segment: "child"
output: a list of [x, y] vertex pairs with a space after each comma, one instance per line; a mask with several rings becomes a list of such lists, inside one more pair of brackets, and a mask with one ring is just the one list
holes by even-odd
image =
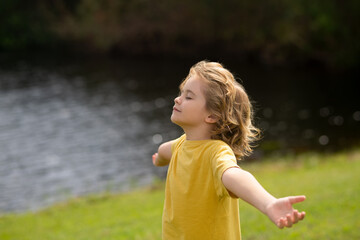
[[304, 218], [305, 214], [294, 209], [291, 205], [305, 200], [305, 196], [286, 197], [278, 199], [269, 194], [250, 173], [241, 169], [237, 164], [236, 160], [251, 153], [251, 144], [258, 136], [259, 130], [252, 125], [252, 107], [244, 88], [236, 82], [232, 74], [220, 64], [213, 62], [201, 61], [192, 67], [187, 77], [180, 85], [180, 95], [176, 97], [171, 117], [171, 121], [180, 126], [186, 133], [177, 139], [161, 144], [158, 150], [152, 157], [154, 166], [164, 166], [169, 165], [166, 183], [164, 208], [162, 224], [162, 239], [167, 240], [177, 240], [181, 239], [198, 240], [204, 239], [225, 240], [241, 239], [238, 203], [238, 197], [252, 205], [269, 217], [272, 222], [280, 228], [291, 226]]

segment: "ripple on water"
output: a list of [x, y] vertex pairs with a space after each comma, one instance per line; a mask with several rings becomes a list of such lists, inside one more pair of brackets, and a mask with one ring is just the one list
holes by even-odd
[[[151, 155], [163, 138], [157, 133], [159, 124], [152, 124], [149, 120], [139, 116], [145, 104], [130, 93], [120, 89], [108, 88], [102, 89], [100, 84], [95, 94], [87, 92], [86, 87], [87, 83], [85, 78], [68, 79], [58, 74], [41, 70], [39, 74], [27, 74], [25, 70], [18, 72], [0, 72], [0, 81], [4, 87], [5, 82], [21, 80], [28, 87], [20, 87], [21, 84], [9, 83], [6, 88], [2, 88], [0, 96], [0, 165], [0, 212], [19, 211], [40, 208], [72, 196], [107, 191], [124, 191], [135, 185], [149, 184], [155, 176], [155, 172], [151, 166]], [[163, 99], [156, 99], [153, 108], [161, 109], [166, 105]], [[131, 88], [136, 88], [138, 82], [129, 83]], [[147, 136], [154, 136], [150, 140]], [[38, 78], [33, 81], [32, 77]]]

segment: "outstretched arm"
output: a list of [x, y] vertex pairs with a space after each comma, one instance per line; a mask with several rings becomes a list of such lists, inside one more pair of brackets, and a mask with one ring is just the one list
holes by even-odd
[[159, 146], [158, 151], [157, 153], [153, 154], [152, 159], [154, 165], [157, 166], [165, 166], [169, 164], [172, 155], [171, 151], [171, 147], [174, 140], [163, 143]]
[[280, 228], [289, 227], [301, 220], [305, 217], [305, 212], [298, 212], [298, 210], [293, 209], [292, 205], [305, 200], [305, 196], [300, 196], [288, 197], [277, 199], [268, 193], [260, 184], [253, 175], [248, 172], [238, 168], [229, 168], [224, 173], [222, 177], [222, 181], [227, 190], [231, 193], [252, 205], [258, 209], [270, 218], [270, 220]]

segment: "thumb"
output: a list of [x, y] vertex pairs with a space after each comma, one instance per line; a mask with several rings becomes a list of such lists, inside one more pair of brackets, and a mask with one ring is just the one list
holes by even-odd
[[307, 198], [303, 195], [299, 196], [294, 196], [288, 197], [288, 199], [291, 204], [295, 204], [301, 202], [302, 202]]
[[156, 160], [158, 156], [158, 153], [154, 153], [152, 156], [152, 161], [154, 163], [152, 164], [156, 166]]

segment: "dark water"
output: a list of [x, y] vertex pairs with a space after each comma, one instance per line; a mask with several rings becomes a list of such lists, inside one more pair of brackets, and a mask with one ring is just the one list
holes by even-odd
[[[171, 124], [169, 118], [179, 82], [186, 76], [189, 68], [196, 61], [134, 59], [126, 60], [116, 60], [58, 59], [47, 57], [35, 59], [23, 58], [8, 60], [1, 59], [0, 75], [0, 212], [36, 210], [73, 196], [112, 191], [123, 191], [151, 183], [154, 179], [165, 176], [166, 168], [154, 168], [151, 163], [151, 156], [160, 142], [175, 138], [181, 133], [179, 128]], [[264, 132], [264, 137], [254, 156], [260, 156], [264, 153], [279, 151], [297, 151], [339, 149], [358, 143], [360, 128], [360, 109], [357, 91], [352, 84], [356, 81], [357, 74], [332, 73], [316, 70], [301, 70], [275, 69], [245, 66], [234, 61], [223, 62], [243, 80], [243, 84], [255, 103], [257, 124]]]

